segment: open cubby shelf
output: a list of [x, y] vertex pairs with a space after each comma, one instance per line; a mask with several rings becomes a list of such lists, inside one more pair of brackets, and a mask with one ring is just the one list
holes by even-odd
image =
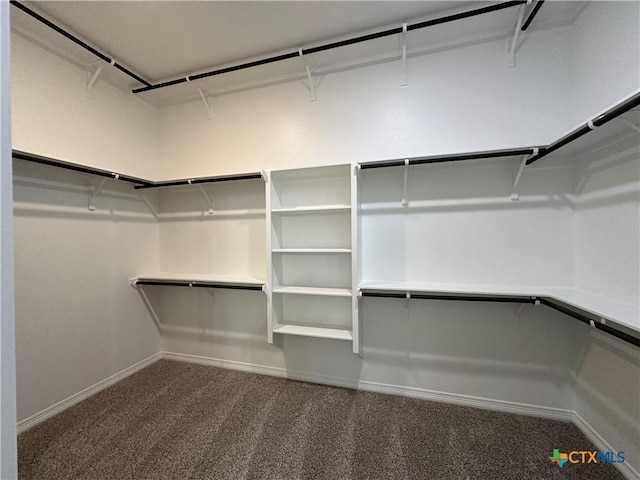
[[270, 280], [268, 322], [269, 341], [273, 343], [273, 334], [301, 336], [352, 341], [354, 353], [359, 353], [357, 315], [358, 300], [352, 293], [357, 285], [357, 279], [353, 274], [356, 269], [356, 241], [355, 228], [357, 199], [354, 165], [344, 165], [275, 171], [271, 172], [267, 192], [267, 232]]

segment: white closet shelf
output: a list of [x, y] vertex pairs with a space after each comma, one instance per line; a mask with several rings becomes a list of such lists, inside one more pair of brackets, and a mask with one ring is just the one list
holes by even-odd
[[290, 208], [276, 208], [271, 210], [272, 214], [285, 215], [311, 214], [318, 213], [332, 213], [349, 212], [352, 208], [348, 205], [320, 205], [318, 206], [309, 206]]
[[568, 287], [515, 286], [504, 285], [460, 284], [408, 282], [362, 282], [359, 287], [363, 293], [388, 292], [441, 295], [445, 297], [454, 299], [459, 296], [464, 301], [464, 297], [475, 296], [479, 298], [486, 297], [488, 301], [494, 299], [498, 301], [502, 298], [512, 298], [515, 302], [518, 298], [527, 299], [534, 297], [547, 300], [559, 306], [558, 302], [567, 306], [577, 314], [587, 318], [594, 317], [598, 321], [611, 321], [640, 332], [640, 307], [634, 304]]
[[351, 330], [333, 328], [319, 327], [295, 325], [279, 325], [272, 330], [275, 333], [311, 337], [344, 340], [352, 341], [353, 339]]
[[335, 248], [286, 248], [282, 249], [275, 249], [271, 251], [274, 253], [308, 253], [312, 254], [319, 253], [340, 253], [342, 254], [347, 253], [351, 253], [352, 251], [351, 249]]
[[236, 275], [187, 274], [183, 273], [157, 273], [153, 274], [142, 274], [130, 280], [132, 286], [144, 285], [167, 286], [180, 286], [210, 288], [239, 289], [254, 290], [261, 290], [266, 282], [253, 277]]
[[272, 290], [273, 293], [284, 294], [312, 295], [319, 296], [349, 297], [351, 297], [352, 293], [351, 289], [341, 288], [329, 288], [309, 287], [289, 286], [276, 288]]

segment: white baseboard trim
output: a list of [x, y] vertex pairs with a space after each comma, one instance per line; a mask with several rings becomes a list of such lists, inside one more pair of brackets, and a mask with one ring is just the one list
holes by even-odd
[[[313, 374], [308, 372], [295, 372], [282, 368], [201, 356], [169, 352], [159, 352], [21, 421], [17, 425], [18, 434], [48, 419], [161, 359], [191, 363], [290, 379], [359, 390], [428, 400], [495, 411], [540, 417], [574, 423], [600, 451], [614, 451], [608, 442], [579, 415], [575, 411], [514, 402], [451, 393], [447, 393], [412, 387], [402, 386], [366, 381], [357, 381], [336, 377]], [[614, 464], [628, 480], [636, 480], [640, 478], [640, 474], [628, 463]]]
[[[600, 451], [616, 451], [599, 433], [576, 412], [573, 413], [573, 422], [576, 426], [595, 446]], [[636, 480], [640, 479], [640, 474], [628, 461], [623, 463], [617, 463], [613, 465], [629, 480]]]
[[73, 406], [93, 395], [97, 393], [156, 362], [162, 358], [162, 352], [159, 352], [99, 382], [33, 415], [17, 423], [17, 433], [19, 434], [52, 417]]
[[508, 413], [533, 416], [570, 422], [574, 419], [574, 411], [529, 404], [484, 398], [453, 393], [447, 393], [412, 387], [393, 385], [367, 381], [356, 381], [342, 378], [288, 370], [280, 367], [274, 367], [208, 357], [168, 352], [163, 352], [163, 359], [180, 361], [265, 375], [281, 377], [295, 380], [379, 393], [415, 398]]

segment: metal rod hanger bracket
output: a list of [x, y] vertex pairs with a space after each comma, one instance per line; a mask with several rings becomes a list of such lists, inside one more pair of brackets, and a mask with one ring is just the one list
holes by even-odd
[[551, 144], [541, 149], [542, 150], [527, 161], [527, 165], [534, 163], [545, 156], [557, 150], [599, 127], [619, 117], [625, 113], [640, 105], [640, 92], [637, 91], [608, 110], [592, 119]]
[[260, 175], [262, 179], [265, 183], [268, 183], [268, 174], [266, 170], [262, 170], [260, 173]]
[[405, 159], [404, 162], [403, 172], [404, 176], [403, 181], [403, 196], [401, 201], [401, 205], [405, 207], [408, 205], [408, 181], [409, 159]]
[[410, 291], [406, 291], [406, 292], [403, 304], [403, 320], [408, 322], [409, 318], [409, 302], [411, 298], [411, 293]]
[[212, 109], [210, 105], [206, 96], [201, 88], [197, 88], [198, 92], [205, 106], [207, 113], [207, 119], [210, 120], [212, 119]]
[[92, 75], [91, 76], [88, 81], [85, 90], [85, 96], [88, 100], [93, 98], [91, 94], [92, 89], [95, 84], [97, 81], [102, 71], [103, 67], [102, 65], [99, 65]]
[[[211, 71], [189, 76], [192, 81], [277, 62], [294, 58], [300, 56], [329, 50], [368, 41], [399, 34], [403, 32], [402, 26], [381, 31], [317, 46], [284, 53], [244, 63], [220, 68]], [[463, 12], [408, 25], [407, 31], [417, 30], [476, 16], [494, 12], [524, 4], [527, 0], [512, 0], [470, 10]], [[139, 93], [180, 84], [186, 82], [186, 78], [183, 77], [156, 84], [133, 89], [132, 93]]]
[[314, 77], [310, 62], [304, 55], [302, 47], [298, 52], [300, 57], [304, 60], [307, 77], [307, 80], [302, 82], [309, 90], [309, 99], [312, 103], [316, 101], [316, 91], [320, 80], [316, 77]]
[[[104, 177], [101, 181], [98, 187], [94, 189], [93, 185], [90, 183], [89, 187], [88, 202], [88, 211], [95, 211], [94, 198], [100, 194], [108, 178]], [[118, 178], [117, 174], [114, 174], [116, 179]]]
[[113, 66], [128, 76], [145, 85], [144, 89], [153, 85], [134, 73], [111, 58], [77, 37], [68, 32], [20, 2], [15, 0], [10, 0], [10, 4], [14, 6], [28, 15], [37, 20], [91, 53], [107, 63]]
[[149, 210], [150, 212], [156, 220], [159, 220], [159, 213], [147, 197], [139, 190], [134, 190], [135, 192]]
[[520, 35], [527, 5], [531, 2], [531, 0], [527, 0], [526, 4], [521, 6], [519, 15], [518, 15], [513, 37], [508, 50], [507, 65], [508, 68], [515, 68], [515, 56], [518, 46], [519, 37]]
[[401, 40], [402, 72], [402, 80], [400, 86], [404, 87], [408, 85], [407, 68], [407, 23], [403, 23], [402, 28]]
[[510, 198], [513, 201], [519, 201], [519, 195], [516, 190], [517, 186], [518, 186], [525, 168], [527, 160], [533, 156], [538, 154], [539, 148], [534, 148], [532, 154], [524, 155], [522, 159], [519, 167], [515, 176], [512, 187], [512, 192]]
[[[199, 189], [207, 201], [208, 202], [209, 208], [208, 212], [211, 216], [212, 215], [214, 214], [213, 201], [209, 195], [205, 190], [202, 185], [198, 184], [195, 185], [199, 188]], [[189, 185], [193, 185], [192, 180], [193, 179], [189, 179], [188, 182]]]

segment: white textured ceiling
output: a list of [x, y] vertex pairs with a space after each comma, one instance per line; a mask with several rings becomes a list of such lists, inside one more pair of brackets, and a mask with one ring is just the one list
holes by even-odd
[[[83, 1], [32, 1], [23, 3], [69, 31], [152, 83], [168, 80], [242, 62], [401, 25], [486, 6], [497, 2], [440, 1]], [[414, 54], [504, 35], [513, 30], [520, 6], [409, 33], [407, 39], [410, 54]], [[214, 95], [271, 83], [303, 78], [305, 72], [303, 60], [299, 58], [194, 82], [208, 94]], [[316, 70], [326, 73], [367, 63], [397, 59], [400, 51], [399, 37], [394, 36], [311, 55], [310, 60]], [[12, 29], [90, 71], [100, 64], [93, 55], [12, 6]], [[532, 29], [570, 23], [580, 11], [581, 2], [545, 2]], [[164, 105], [197, 98], [198, 94], [195, 85], [177, 85], [139, 95], [153, 104]], [[141, 85], [113, 68], [107, 68], [101, 77], [123, 88], [134, 88]]]

